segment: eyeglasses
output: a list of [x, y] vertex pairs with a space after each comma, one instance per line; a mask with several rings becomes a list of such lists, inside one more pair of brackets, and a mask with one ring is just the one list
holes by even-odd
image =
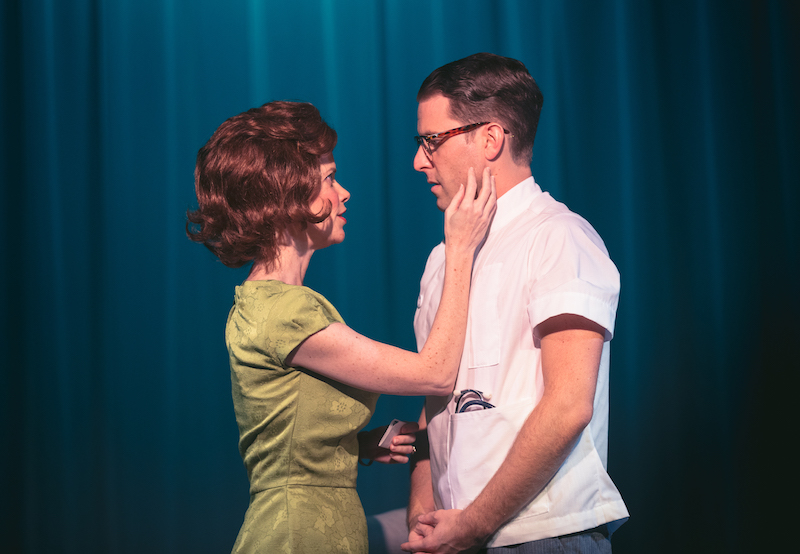
[[[447, 139], [460, 134], [466, 133], [491, 122], [481, 122], [467, 125], [439, 133], [414, 137], [418, 145], [423, 147], [424, 151], [430, 156], [432, 155], [434, 150], [440, 146]], [[509, 134], [508, 130], [503, 129], [505, 134]]]

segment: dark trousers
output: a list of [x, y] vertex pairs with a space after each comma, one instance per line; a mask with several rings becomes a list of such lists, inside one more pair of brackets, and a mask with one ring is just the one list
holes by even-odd
[[516, 545], [480, 549], [477, 554], [612, 554], [611, 545], [606, 526], [602, 525], [595, 528], [576, 533], [533, 541]]

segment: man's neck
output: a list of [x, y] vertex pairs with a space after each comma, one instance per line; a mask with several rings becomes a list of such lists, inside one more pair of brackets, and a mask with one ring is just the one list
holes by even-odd
[[532, 173], [529, 166], [512, 165], [508, 165], [502, 168], [497, 168], [494, 173], [497, 192], [497, 198], [501, 197], [515, 186], [526, 179], [532, 177]]

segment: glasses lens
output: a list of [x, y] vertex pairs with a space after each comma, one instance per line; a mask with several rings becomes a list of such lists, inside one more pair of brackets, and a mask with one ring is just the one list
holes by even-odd
[[416, 136], [414, 137], [419, 147], [420, 145], [426, 153], [429, 154], [431, 153], [430, 146], [428, 142], [427, 137], [423, 136]]

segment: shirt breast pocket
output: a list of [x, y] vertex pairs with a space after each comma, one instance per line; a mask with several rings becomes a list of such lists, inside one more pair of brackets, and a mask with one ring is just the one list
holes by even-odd
[[[464, 509], [480, 494], [503, 463], [511, 447], [533, 408], [534, 404], [529, 398], [514, 403], [490, 409], [454, 414], [449, 416], [448, 447], [450, 453], [448, 475], [451, 493], [450, 507]], [[535, 499], [517, 514], [518, 519], [548, 512], [550, 508], [549, 487], [537, 495]]]
[[469, 337], [468, 366], [472, 368], [486, 367], [500, 364], [500, 344], [501, 330], [498, 304], [500, 288], [502, 284], [502, 262], [485, 266], [473, 278], [470, 296], [470, 307], [468, 333]]

